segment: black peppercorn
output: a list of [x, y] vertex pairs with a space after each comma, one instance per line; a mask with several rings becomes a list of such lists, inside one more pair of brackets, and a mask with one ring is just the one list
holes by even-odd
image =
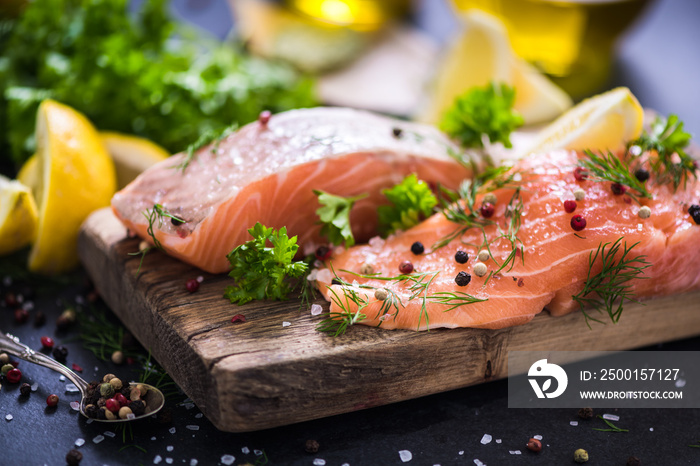
[[136, 400], [131, 402], [129, 405], [129, 408], [131, 408], [133, 414], [137, 416], [143, 415], [145, 412], [145, 403], [141, 400]]
[[621, 195], [625, 193], [627, 188], [623, 185], [619, 183], [612, 183], [610, 187], [614, 195]]
[[56, 328], [61, 331], [63, 331], [67, 329], [71, 326], [72, 322], [71, 323], [70, 319], [63, 315], [60, 315], [56, 320]]
[[68, 349], [62, 345], [58, 345], [60, 346], [55, 347], [52, 352], [53, 357], [58, 361], [63, 363], [66, 361], [68, 353]]
[[458, 250], [455, 255], [455, 261], [458, 263], [463, 264], [467, 262], [469, 258], [469, 256], [466, 252], [462, 250]]
[[173, 226], [179, 226], [185, 223], [185, 220], [175, 216], [171, 217], [171, 222]]
[[395, 127], [392, 129], [392, 133], [394, 137], [399, 138], [402, 136], [403, 131], [401, 128]]
[[332, 254], [333, 250], [326, 246], [319, 246], [316, 250], [314, 255], [316, 259], [320, 261], [324, 261], [330, 258]]
[[424, 245], [420, 242], [417, 241], [412, 244], [411, 248], [411, 252], [415, 255], [419, 255], [423, 253], [425, 249], [424, 250]]
[[630, 456], [627, 461], [626, 466], [641, 466], [642, 464], [641, 460], [638, 458], [634, 456]]
[[106, 412], [105, 414], [106, 409], [104, 406], [100, 408], [99, 407], [97, 414], [97, 419], [102, 420], [106, 420]]
[[690, 214], [693, 219], [695, 223], [700, 225], [700, 205], [696, 205], [694, 204], [693, 206], [692, 204], [688, 210], [689, 215]]
[[333, 278], [331, 282], [332, 285], [340, 285], [342, 284], [340, 280]]
[[586, 408], [581, 408], [578, 412], [578, 416], [583, 419], [591, 419], [593, 416], [593, 409], [589, 407], [584, 407]]
[[471, 280], [471, 275], [463, 271], [460, 271], [455, 278], [455, 281], [458, 286], [465, 286], [469, 284]]
[[41, 311], [37, 311], [34, 316], [34, 320], [33, 324], [35, 327], [39, 327], [43, 326], [46, 322], [46, 315]]
[[72, 449], [67, 453], [66, 457], [66, 461], [68, 465], [72, 466], [76, 466], [82, 461], [83, 457], [82, 453], [78, 450]]
[[93, 404], [89, 404], [87, 405], [86, 405], [84, 410], [86, 415], [90, 418], [98, 418], [99, 416], [99, 408]]
[[27, 383], [23, 383], [20, 387], [19, 391], [22, 396], [26, 396], [30, 395], [31, 391], [31, 386]]
[[649, 172], [642, 168], [640, 168], [636, 170], [634, 174], [637, 179], [641, 182], [644, 182], [648, 180], [650, 176]]
[[304, 448], [306, 452], [311, 453], [317, 453], [319, 449], [320, 445], [319, 444], [316, 440], [310, 439], [306, 441]]

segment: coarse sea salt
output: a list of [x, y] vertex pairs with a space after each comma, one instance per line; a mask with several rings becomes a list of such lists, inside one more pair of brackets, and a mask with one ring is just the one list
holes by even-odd
[[11, 421], [13, 419], [13, 415], [11, 414], [7, 414], [5, 417], [5, 418], [7, 421]]
[[292, 325], [291, 324], [290, 322], [284, 321], [282, 324], [283, 327], [287, 327]]
[[196, 459], [191, 459], [189, 465], [192, 466], [197, 466], [198, 462], [198, 460]]
[[313, 304], [311, 307], [310, 311], [311, 315], [315, 315], [313, 316], [319, 315], [323, 312], [322, 306], [321, 306], [317, 304]]
[[543, 438], [543, 436], [541, 435], [536, 435], [532, 437], [535, 439], [540, 440], [544, 439]]
[[677, 388], [681, 388], [685, 386], [686, 384], [686, 380], [681, 378], [680, 378], [676, 380], [675, 385]]
[[320, 458], [315, 458], [313, 461], [313, 465], [316, 466], [324, 466], [326, 465], [326, 461], [324, 459]]
[[96, 444], [98, 444], [104, 440], [106, 438], [102, 435], [97, 435], [91, 440]]
[[68, 393], [74, 393], [79, 391], [78, 387], [74, 384], [72, 383], [70, 383], [65, 386], [65, 391]]
[[458, 455], [464, 455], [464, 451], [462, 450], [458, 452]]
[[246, 446], [243, 446], [241, 450], [243, 454], [247, 454], [250, 453], [250, 449]]
[[166, 457], [165, 460], [166, 463], [168, 464], [172, 464], [174, 460], [170, 457]]
[[161, 463], [162, 459], [163, 458], [159, 455], [156, 455], [153, 461], [153, 464], [157, 464]]
[[618, 415], [608, 414], [603, 414], [602, 418], [607, 420], [614, 421], [619, 421], [620, 417]]
[[65, 376], [61, 375], [59, 377], [59, 381], [63, 382], [64, 381], [66, 380]]
[[326, 284], [330, 284], [332, 280], [332, 274], [330, 270], [328, 269], [323, 269], [319, 270], [316, 276], [316, 281]]
[[398, 452], [401, 460], [403, 463], [408, 462], [412, 460], [412, 454], [410, 451], [406, 450], [402, 450]]
[[186, 425], [186, 428], [189, 430], [198, 431], [200, 428], [200, 426], [198, 425]]
[[385, 242], [385, 240], [378, 236], [375, 236], [369, 240], [369, 244], [370, 248], [373, 252], [381, 252], [384, 246]]
[[175, 427], [172, 427], [169, 429], [169, 433], [174, 434], [176, 433], [176, 429]]
[[76, 401], [72, 401], [74, 402], [70, 402], [70, 407], [75, 411], [79, 411], [80, 407], [80, 403]]
[[228, 455], [223, 455], [221, 458], [221, 463], [227, 466], [228, 466], [232, 465], [235, 461], [235, 457], [232, 455], [230, 455], [226, 454]]
[[157, 439], [156, 436], [154, 436], [150, 438], [152, 439], [150, 440], [155, 441]]
[[501, 444], [502, 443], [502, 439], [497, 439], [494, 441], [498, 444]]
[[573, 426], [578, 426], [578, 421], [570, 421], [570, 425]]
[[651, 427], [650, 426], [649, 431], [653, 432], [655, 430], [653, 429], [655, 428]]
[[194, 416], [196, 417], [194, 418], [199, 419], [203, 417], [203, 413], [199, 413]]
[[104, 435], [111, 438], [113, 438], [117, 435], [114, 432], [110, 431], [106, 431], [102, 434]]
[[38, 390], [39, 384], [37, 383], [35, 383], [31, 385], [31, 390], [32, 392], [36, 392]]
[[253, 451], [256, 456], [260, 456], [264, 454], [263, 453], [261, 450], [253, 450]]
[[473, 461], [476, 466], [485, 466], [487, 465], [478, 459], [474, 459]]
[[486, 444], [490, 443], [492, 440], [492, 436], [488, 434], [484, 434], [480, 441], [480, 443], [485, 445]]
[[167, 446], [166, 449], [168, 452], [172, 452], [174, 450], [174, 446]]
[[508, 452], [512, 455], [521, 455], [521, 451], [519, 450], [515, 450], [514, 451], [510, 451]]
[[85, 444], [85, 439], [81, 438], [79, 438], [75, 440], [74, 445], [77, 447], [79, 447]]

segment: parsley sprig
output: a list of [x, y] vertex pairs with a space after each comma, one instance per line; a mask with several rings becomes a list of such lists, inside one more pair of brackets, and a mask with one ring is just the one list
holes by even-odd
[[[613, 323], [617, 323], [620, 318], [625, 302], [635, 301], [632, 295], [632, 280], [647, 278], [642, 276], [644, 270], [652, 265], [646, 259], [645, 255], [632, 256], [631, 252], [640, 242], [635, 243], [628, 247], [627, 243], [623, 241], [624, 237], [619, 237], [614, 243], [600, 243], [596, 251], [589, 254], [589, 269], [584, 288], [577, 294], [571, 297], [579, 304], [587, 324], [590, 329], [590, 321], [603, 322], [589, 315], [585, 309], [590, 306], [600, 313], [607, 313]], [[593, 266], [600, 260], [602, 264], [602, 269], [597, 275], [592, 275]]]
[[452, 106], [446, 110], [439, 125], [440, 129], [458, 141], [464, 148], [484, 148], [482, 136], [486, 135], [491, 143], [501, 142], [507, 149], [512, 147], [509, 136], [512, 131], [523, 124], [523, 117], [512, 108], [514, 103], [515, 95], [515, 89], [505, 84], [491, 83], [484, 87], [474, 87], [456, 98]]
[[406, 230], [416, 225], [433, 213], [433, 208], [439, 203], [427, 183], [417, 178], [416, 174], [410, 174], [400, 183], [389, 189], [381, 191], [391, 204], [379, 206], [377, 210], [380, 230], [385, 236], [399, 230]]
[[350, 212], [355, 203], [359, 200], [367, 197], [367, 194], [363, 194], [353, 197], [343, 197], [334, 195], [318, 190], [312, 191], [318, 196], [318, 200], [321, 206], [316, 212], [322, 224], [321, 235], [326, 237], [329, 241], [335, 245], [340, 245], [344, 243], [346, 247], [354, 246], [355, 242], [350, 223]]
[[229, 276], [235, 280], [236, 285], [227, 287], [224, 296], [229, 299], [232, 303], [243, 304], [253, 300], [271, 299], [284, 300], [293, 288], [287, 278], [300, 278], [304, 276], [308, 266], [304, 261], [292, 261], [298, 249], [296, 236], [289, 238], [285, 226], [277, 230], [265, 226], [258, 222], [254, 227], [248, 230], [253, 239], [237, 247], [227, 256], [232, 268]]
[[[636, 140], [630, 141], [627, 146], [629, 151], [632, 146], [639, 146], [642, 151], [656, 151], [657, 156], [649, 159], [650, 168], [657, 175], [656, 182], [660, 184], [672, 183], [676, 191], [680, 185], [685, 186], [689, 177], [697, 178], [695, 162], [685, 151], [689, 144], [692, 136], [683, 130], [684, 123], [674, 113], [667, 118], [658, 116], [651, 126], [651, 132], [645, 132]], [[677, 159], [673, 158], [675, 153]]]

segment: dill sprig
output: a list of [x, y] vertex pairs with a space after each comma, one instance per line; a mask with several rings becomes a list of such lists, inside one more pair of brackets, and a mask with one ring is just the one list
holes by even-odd
[[[585, 312], [585, 307], [593, 307], [600, 313], [607, 313], [613, 323], [618, 323], [625, 302], [636, 301], [632, 296], [630, 280], [647, 278], [641, 276], [644, 270], [652, 265], [646, 259], [645, 255], [632, 256], [629, 252], [640, 243], [638, 242], [628, 247], [626, 242], [622, 245], [623, 237], [619, 237], [614, 243], [600, 243], [595, 253], [591, 252], [589, 256], [589, 271], [584, 287], [580, 292], [572, 297], [580, 306], [588, 326], [590, 328], [590, 320], [600, 323], [604, 323]], [[591, 276], [594, 265], [600, 258], [602, 262], [602, 271], [595, 275]], [[620, 258], [616, 257], [621, 251]]]
[[523, 242], [517, 236], [520, 230], [522, 214], [524, 203], [521, 195], [520, 188], [516, 188], [505, 210], [506, 230], [498, 235], [491, 243], [502, 238], [509, 242], [511, 246], [511, 251], [501, 265], [491, 252], [489, 242], [485, 245], [493, 261], [498, 265], [498, 269], [490, 272], [485, 282], [485, 285], [492, 276], [499, 273], [506, 268], [509, 272], [515, 265], [519, 253], [523, 264], [525, 255]]
[[614, 183], [618, 183], [629, 188], [625, 193], [638, 203], [640, 197], [653, 199], [652, 195], [647, 189], [643, 182], [637, 179], [632, 172], [629, 164], [621, 158], [616, 156], [611, 152], [597, 154], [589, 150], [585, 150], [586, 158], [579, 159], [579, 165], [588, 170], [591, 181], [606, 181]]
[[238, 129], [238, 125], [234, 123], [220, 132], [215, 131], [210, 129], [201, 134], [195, 142], [189, 145], [185, 151], [185, 156], [181, 163], [170, 167], [184, 174], [185, 171], [196, 156], [198, 151], [209, 144], [214, 143], [211, 149], [211, 153], [216, 154], [221, 141]]
[[605, 422], [609, 427], [610, 428], [593, 428], [593, 430], [604, 432], [629, 432], [629, 430], [627, 429], [620, 428], [616, 426], [611, 422], [600, 415], [596, 416]]
[[176, 219], [179, 222], [184, 223], [183, 219], [171, 213], [161, 204], [154, 204], [152, 209], [147, 209], [143, 214], [146, 218], [148, 222], [147, 234], [152, 238], [155, 247], [162, 250], [163, 249], [162, 245], [155, 235], [153, 229], [157, 220], [159, 229], [162, 227], [164, 218]]
[[435, 292], [428, 297], [431, 302], [444, 305], [449, 306], [444, 312], [448, 312], [456, 308], [467, 304], [471, 304], [479, 302], [484, 302], [488, 300], [487, 298], [479, 298], [463, 292]]
[[[349, 327], [361, 321], [366, 319], [366, 315], [360, 312], [369, 304], [369, 301], [358, 294], [357, 291], [351, 288], [343, 288], [343, 298], [345, 298], [345, 303], [334, 289], [327, 287], [332, 295], [331, 300], [334, 303], [341, 309], [341, 312], [329, 312], [328, 317], [321, 321], [317, 326], [317, 330], [319, 331], [337, 336], [344, 334]], [[356, 311], [349, 310], [350, 302], [354, 303], [357, 307]]]
[[[690, 142], [692, 136], [683, 130], [684, 123], [674, 113], [667, 118], [658, 116], [652, 124], [649, 132], [644, 131], [639, 138], [628, 143], [627, 148], [628, 154], [632, 146], [638, 146], [643, 151], [655, 150], [658, 156], [649, 158], [650, 167], [656, 175], [656, 183], [661, 184], [673, 183], [674, 191], [683, 184], [684, 190], [689, 177], [697, 178], [695, 161], [685, 151]], [[678, 162], [673, 158], [676, 153]]]

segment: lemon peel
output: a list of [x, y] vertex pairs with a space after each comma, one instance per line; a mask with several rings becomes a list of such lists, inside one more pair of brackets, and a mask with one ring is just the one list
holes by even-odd
[[0, 255], [4, 255], [18, 250], [28, 245], [34, 239], [37, 229], [38, 217], [37, 208], [33, 197], [30, 188], [15, 180], [0, 176]]

